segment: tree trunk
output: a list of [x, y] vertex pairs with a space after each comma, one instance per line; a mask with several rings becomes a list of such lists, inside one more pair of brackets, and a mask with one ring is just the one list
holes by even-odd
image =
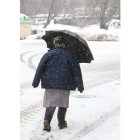
[[48, 18], [47, 21], [44, 26], [43, 28], [45, 28], [50, 24], [50, 20]]
[[103, 29], [108, 30], [108, 25], [106, 25], [106, 24], [101, 22], [100, 25], [100, 29]]
[[43, 28], [46, 28], [49, 23], [50, 25], [50, 22], [53, 18], [51, 16], [53, 8], [53, 5], [56, 0], [52, 0], [51, 3], [49, 10], [49, 12], [48, 16], [47, 21], [44, 26]]

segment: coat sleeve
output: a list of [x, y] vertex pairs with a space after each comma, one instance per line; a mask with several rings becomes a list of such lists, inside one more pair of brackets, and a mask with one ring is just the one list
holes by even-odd
[[50, 58], [51, 57], [49, 53], [46, 53], [41, 59], [38, 66], [33, 80], [32, 85], [34, 88], [38, 87], [38, 86], [40, 82], [41, 77], [45, 69], [46, 63]]
[[77, 87], [78, 87], [78, 92], [79, 90], [81, 94], [82, 93], [84, 89], [83, 81], [82, 76], [81, 69], [79, 63], [77, 59], [73, 54], [70, 58], [70, 62], [71, 68], [74, 74]]

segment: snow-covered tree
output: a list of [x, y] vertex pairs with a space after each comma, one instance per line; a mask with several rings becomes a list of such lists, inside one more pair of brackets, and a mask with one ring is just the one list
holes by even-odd
[[87, 10], [90, 15], [90, 16], [94, 17], [94, 19], [100, 23], [100, 28], [103, 29], [108, 29], [108, 27], [110, 23], [113, 18], [119, 18], [120, 14], [120, 0], [93, 0], [95, 1], [91, 0], [87, 0], [88, 2], [87, 1], [88, 7], [87, 5]]

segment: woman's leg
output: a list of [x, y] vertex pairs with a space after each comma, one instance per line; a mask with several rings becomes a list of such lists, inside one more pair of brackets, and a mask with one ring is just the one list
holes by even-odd
[[67, 109], [68, 108], [59, 107], [57, 116], [58, 120], [58, 126], [61, 128], [67, 127], [67, 122], [65, 120]]
[[47, 120], [49, 124], [51, 122], [53, 115], [55, 111], [56, 107], [48, 107], [47, 109], [46, 107], [45, 117], [44, 115], [44, 120]]
[[57, 116], [58, 118], [59, 123], [60, 122], [64, 122], [65, 121], [66, 111], [67, 113], [67, 108], [59, 107]]
[[48, 131], [52, 130], [51, 129], [50, 123], [52, 119], [54, 112], [56, 108], [57, 107], [50, 107], [46, 108], [46, 110], [44, 120], [44, 126], [43, 130]]

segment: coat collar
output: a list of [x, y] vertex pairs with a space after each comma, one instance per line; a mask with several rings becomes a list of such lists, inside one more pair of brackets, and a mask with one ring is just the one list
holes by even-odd
[[63, 48], [59, 47], [55, 47], [52, 49], [58, 49], [65, 50]]

